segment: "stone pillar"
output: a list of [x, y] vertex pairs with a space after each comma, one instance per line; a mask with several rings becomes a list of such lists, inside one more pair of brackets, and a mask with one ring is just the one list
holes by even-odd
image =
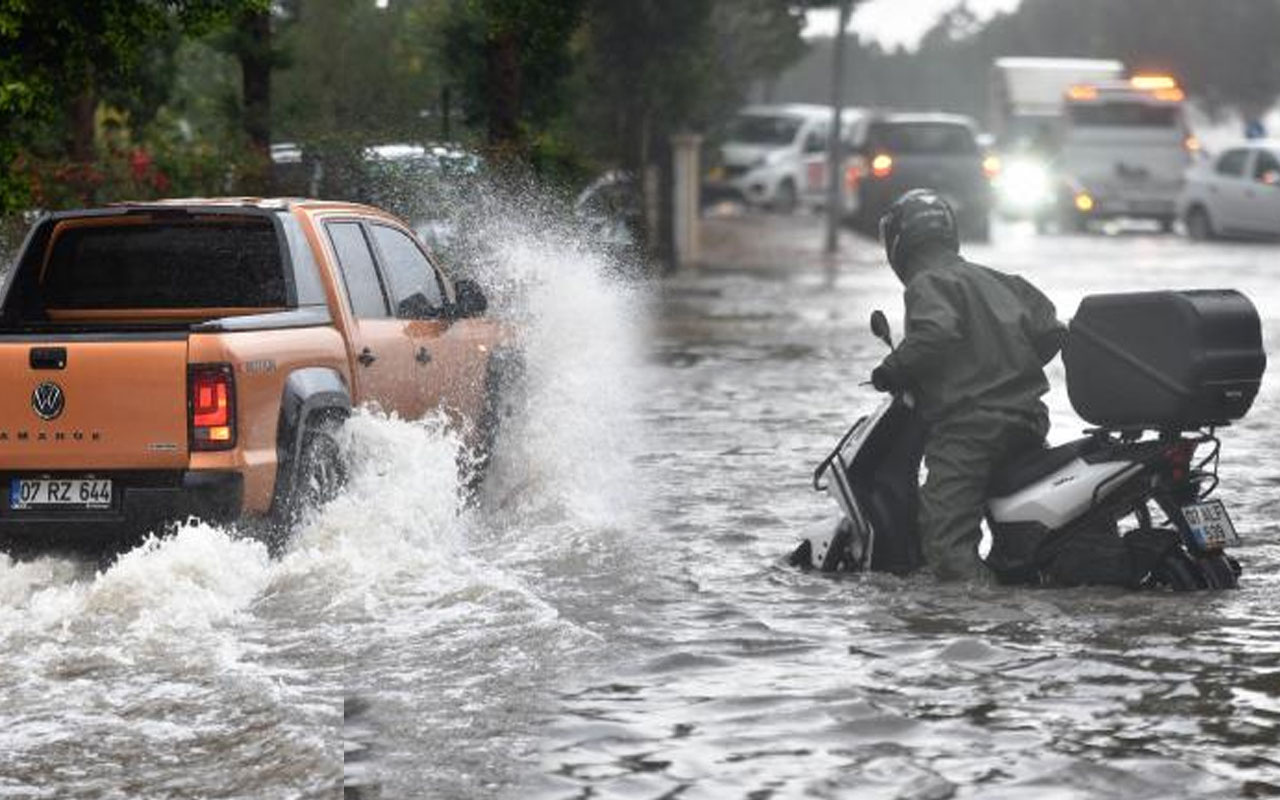
[[695, 264], [699, 258], [700, 232], [700, 186], [701, 178], [700, 159], [701, 135], [689, 133], [682, 133], [671, 137], [673, 165], [673, 260], [676, 270]]

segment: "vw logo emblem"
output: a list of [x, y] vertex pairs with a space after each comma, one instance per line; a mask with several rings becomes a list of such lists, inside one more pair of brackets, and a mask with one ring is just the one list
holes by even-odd
[[61, 415], [65, 406], [65, 397], [62, 389], [58, 384], [51, 382], [44, 382], [37, 386], [33, 392], [31, 401], [33, 410], [42, 419], [47, 421], [55, 419]]

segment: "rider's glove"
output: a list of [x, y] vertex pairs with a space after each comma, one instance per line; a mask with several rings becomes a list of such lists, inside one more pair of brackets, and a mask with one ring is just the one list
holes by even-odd
[[887, 367], [882, 364], [874, 369], [871, 374], [870, 378], [872, 385], [877, 391], [884, 392], [895, 392], [900, 388], [894, 374]]

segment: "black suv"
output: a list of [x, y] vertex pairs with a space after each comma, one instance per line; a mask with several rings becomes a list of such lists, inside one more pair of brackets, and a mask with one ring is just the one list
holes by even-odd
[[849, 171], [851, 191], [850, 208], [855, 227], [873, 232], [880, 217], [892, 202], [904, 192], [916, 188], [931, 188], [947, 199], [956, 212], [962, 237], [983, 241], [989, 239], [991, 198], [990, 178], [985, 169], [983, 153], [977, 142], [976, 126], [972, 119], [964, 116], [934, 113], [879, 113], [859, 120], [851, 134], [853, 153]]

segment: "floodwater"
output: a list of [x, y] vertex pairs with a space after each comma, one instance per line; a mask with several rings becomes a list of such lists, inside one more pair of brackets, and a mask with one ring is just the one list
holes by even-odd
[[[1249, 418], [1223, 433], [1222, 496], [1244, 537], [1242, 589], [1224, 594], [1131, 594], [1110, 590], [979, 589], [882, 576], [837, 579], [790, 570], [783, 560], [802, 533], [832, 521], [835, 505], [809, 488], [811, 470], [857, 413], [877, 401], [862, 382], [883, 351], [865, 329], [873, 307], [900, 317], [899, 289], [869, 242], [852, 241], [833, 283], [815, 262], [780, 257], [775, 270], [706, 271], [643, 289], [613, 278], [603, 259], [532, 233], [513, 236], [500, 255], [500, 310], [523, 324], [529, 363], [529, 392], [477, 504], [462, 504], [454, 472], [457, 441], [435, 421], [407, 422], [362, 413], [346, 427], [354, 474], [350, 490], [308, 523], [280, 559], [226, 531], [193, 524], [104, 568], [58, 556], [0, 566], [0, 797], [101, 798], [337, 797], [428, 798], [1092, 798], [1263, 797], [1280, 795], [1280, 543], [1275, 380], [1267, 380]], [[1056, 301], [1065, 317], [1087, 293], [1163, 287], [1239, 287], [1260, 307], [1269, 351], [1280, 352], [1280, 249], [1251, 245], [1197, 245], [1153, 234], [1057, 238], [1009, 228], [970, 257], [1027, 275]], [[1056, 362], [1050, 399], [1058, 441], [1077, 433]], [[801, 221], [794, 236], [818, 235]]]

